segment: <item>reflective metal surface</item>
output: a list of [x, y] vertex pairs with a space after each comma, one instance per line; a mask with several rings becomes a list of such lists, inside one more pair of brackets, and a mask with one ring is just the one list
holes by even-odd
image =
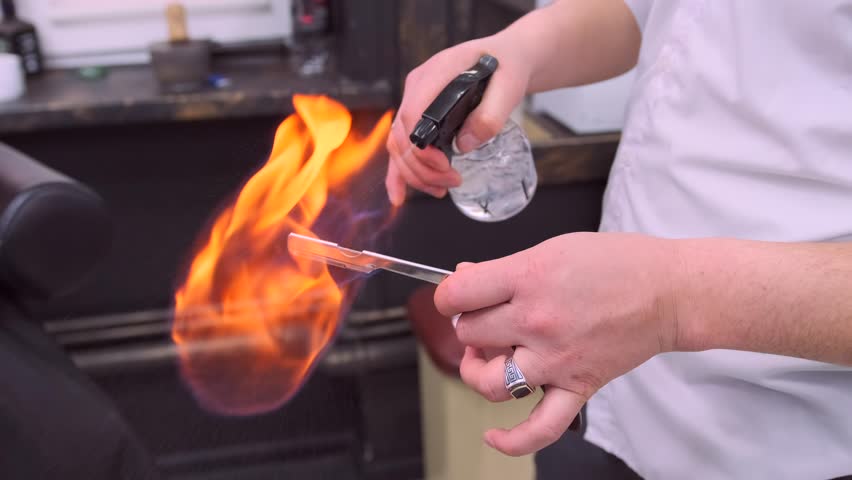
[[338, 244], [297, 234], [291, 233], [288, 238], [288, 249], [292, 255], [319, 261], [331, 265], [366, 273], [370, 273], [377, 269], [382, 269], [428, 282], [438, 284], [453, 272], [368, 251], [359, 251], [341, 247]]

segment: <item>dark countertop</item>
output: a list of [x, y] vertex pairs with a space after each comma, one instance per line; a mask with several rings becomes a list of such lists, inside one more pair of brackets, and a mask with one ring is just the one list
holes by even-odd
[[[7, 135], [83, 127], [147, 123], [160, 123], [235, 118], [270, 115], [282, 117], [292, 112], [291, 98], [293, 94], [326, 94], [342, 102], [350, 108], [388, 109], [394, 107], [392, 90], [388, 82], [364, 83], [354, 82], [335, 72], [331, 59], [327, 70], [315, 75], [307, 75], [297, 72], [287, 56], [234, 57], [217, 62], [214, 71], [231, 81], [228, 87], [216, 89], [212, 87], [199, 92], [184, 94], [167, 94], [160, 91], [151, 70], [147, 65], [112, 67], [104, 78], [93, 80], [83, 78], [74, 70], [49, 71], [29, 81], [25, 97], [12, 102], [0, 103], [0, 140]], [[528, 114], [523, 125], [531, 139], [541, 184], [554, 185], [606, 180], [618, 144], [620, 134], [575, 135], [551, 120]]]
[[326, 94], [339, 100], [351, 108], [372, 108], [383, 109], [392, 107], [391, 88], [386, 82], [367, 84], [350, 81], [330, 69], [315, 75], [299, 74], [291, 65], [286, 56], [268, 56], [263, 57], [217, 62], [213, 71], [231, 80], [229, 86], [218, 89], [211, 87], [203, 91], [184, 94], [167, 94], [160, 92], [152, 71], [147, 65], [111, 67], [106, 77], [99, 79], [84, 79], [74, 70], [53, 70], [29, 80], [25, 97], [12, 102], [0, 103], [0, 135], [59, 128], [171, 121], [186, 121], [250, 116], [286, 114], [292, 111], [290, 100], [294, 93]]
[[540, 185], [555, 185], [588, 182], [597, 182], [606, 180], [615, 157], [620, 139], [620, 132], [577, 135], [552, 119], [528, 112], [523, 119], [522, 125], [530, 140]]

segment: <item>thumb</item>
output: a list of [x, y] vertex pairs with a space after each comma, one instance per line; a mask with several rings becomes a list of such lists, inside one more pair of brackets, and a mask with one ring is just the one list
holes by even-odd
[[485, 433], [485, 442], [502, 453], [512, 456], [521, 456], [536, 452], [556, 442], [568, 428], [572, 421], [579, 413], [585, 401], [581, 396], [569, 391], [553, 387], [548, 387], [539, 403], [533, 410], [527, 419], [511, 429], [492, 429]]
[[478, 107], [469, 115], [459, 132], [456, 139], [456, 145], [462, 153], [467, 153], [475, 149], [498, 134], [504, 126], [513, 110], [522, 100], [526, 87], [520, 79], [506, 71], [501, 72], [499, 66], [489, 83], [482, 100]]

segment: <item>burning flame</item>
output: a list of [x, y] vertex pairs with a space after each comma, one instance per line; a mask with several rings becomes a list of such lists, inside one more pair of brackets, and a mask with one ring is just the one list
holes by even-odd
[[374, 191], [381, 182], [356, 182], [357, 175], [371, 171], [367, 165], [383, 145], [391, 125], [391, 112], [385, 113], [366, 137], [352, 131], [353, 119], [345, 107], [326, 96], [298, 96], [293, 97], [295, 112], [279, 125], [269, 159], [245, 184], [237, 197], [214, 221], [208, 237], [191, 262], [187, 276], [175, 296], [175, 317], [171, 336], [178, 347], [182, 374], [200, 403], [213, 411], [229, 414], [253, 414], [273, 410], [288, 400], [301, 386], [332, 339], [358, 284], [350, 278], [333, 277], [324, 264], [290, 257], [285, 245], [289, 232], [316, 236], [320, 234], [339, 242], [366, 241], [389, 222], [394, 213], [385, 202], [383, 208], [370, 209], [358, 191], [358, 186]]

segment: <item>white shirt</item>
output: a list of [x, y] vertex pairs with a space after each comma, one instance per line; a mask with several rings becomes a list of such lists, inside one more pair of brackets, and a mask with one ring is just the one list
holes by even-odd
[[[643, 43], [622, 139], [605, 196], [601, 230], [641, 232], [667, 238], [719, 236], [776, 241], [852, 241], [852, 0], [627, 0], [643, 30]], [[671, 353], [658, 356], [607, 385], [589, 401], [587, 439], [618, 456], [646, 479], [827, 479], [852, 473], [852, 369], [787, 357], [721, 350], [696, 353]]]

